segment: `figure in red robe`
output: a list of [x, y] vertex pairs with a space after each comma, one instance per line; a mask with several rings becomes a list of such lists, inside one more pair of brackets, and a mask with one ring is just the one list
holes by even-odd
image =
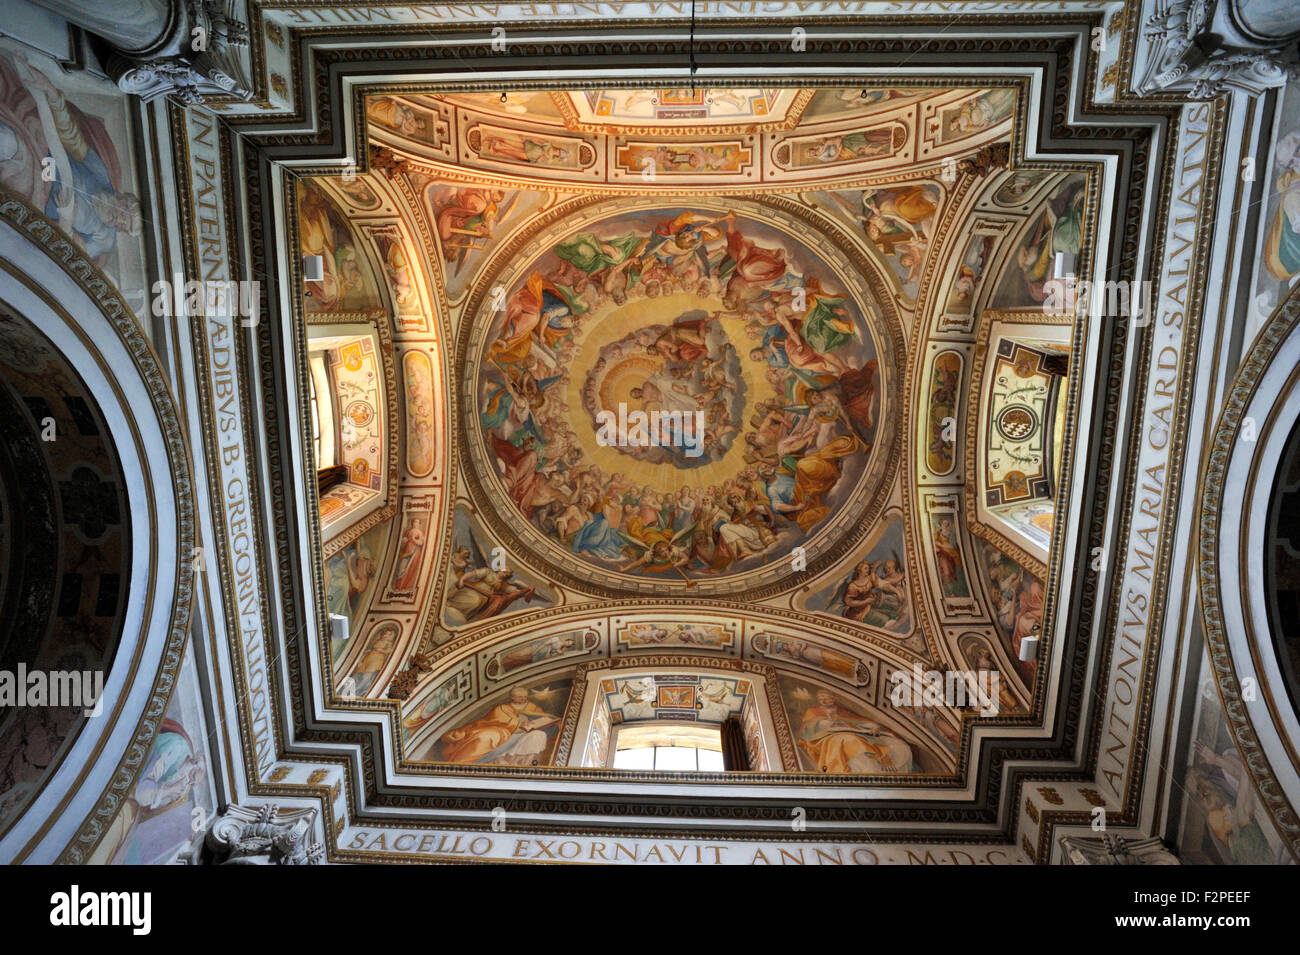
[[534, 507], [534, 495], [541, 478], [537, 468], [539, 457], [537, 451], [532, 448], [532, 435], [525, 438], [526, 448], [520, 448], [490, 432], [488, 436], [494, 453], [506, 465], [502, 480], [510, 496], [526, 517], [531, 518]]
[[724, 295], [724, 304], [728, 310], [738, 310], [758, 299], [769, 285], [782, 277], [787, 269], [784, 250], [765, 248], [746, 238], [735, 228], [729, 227], [727, 234], [727, 255], [734, 263], [734, 269], [729, 279]]
[[673, 362], [695, 363], [708, 354], [705, 336], [705, 325], [709, 319], [703, 318], [679, 320], [667, 327], [647, 349], [651, 354], [658, 354]]

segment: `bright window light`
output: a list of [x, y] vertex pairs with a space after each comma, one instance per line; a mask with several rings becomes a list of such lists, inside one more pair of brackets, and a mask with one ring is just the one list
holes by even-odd
[[616, 739], [612, 767], [616, 769], [673, 772], [722, 772], [724, 768], [722, 760], [720, 730], [717, 726], [649, 723], [624, 726], [619, 731]]

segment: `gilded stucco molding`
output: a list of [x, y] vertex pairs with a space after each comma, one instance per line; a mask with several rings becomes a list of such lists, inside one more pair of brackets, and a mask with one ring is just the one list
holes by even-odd
[[[296, 661], [297, 666], [294, 665], [295, 660], [290, 657], [290, 665], [288, 668], [290, 672], [290, 680], [294, 687], [294, 695], [293, 706], [298, 712], [295, 716], [295, 722], [301, 719], [301, 710], [298, 708], [304, 703], [299, 695], [301, 692], [301, 679], [303, 675], [297, 672], [303, 661], [300, 659]], [[464, 634], [464, 639], [468, 640], [479, 638], [488, 632], [485, 628], [484, 630], [475, 630], [471, 633]], [[318, 69], [316, 74], [316, 78], [325, 80], [327, 71], [326, 68], [318, 64]], [[364, 51], [364, 52], [349, 56], [343, 57], [340, 59], [359, 59], [364, 55], [370, 55], [375, 51]], [[367, 790], [372, 793], [374, 792], [373, 784], [374, 782], [373, 774], [370, 774], [367, 783]], [[449, 398], [449, 408], [453, 405], [456, 397], [452, 394]], [[271, 362], [266, 362], [262, 364], [263, 369], [269, 369], [271, 366]], [[323, 121], [328, 127], [330, 120], [330, 115], [326, 115]], [[970, 49], [975, 49], [979, 44], [971, 40]], [[1050, 45], [1040, 45], [1039, 50], [1047, 49], [1052, 49]], [[391, 56], [396, 60], [395, 56], [387, 51], [383, 51], [383, 56]], [[1115, 364], [1117, 359], [1112, 354], [1111, 359], [1112, 368]], [[327, 81], [324, 87], [317, 87], [326, 90], [331, 89]], [[1102, 364], [1104, 370], [1106, 364], [1106, 356], [1103, 356]], [[519, 622], [517, 618], [512, 618], [505, 623], [515, 622]], [[254, 251], [254, 258], [260, 261], [261, 257]], [[347, 738], [349, 734], [345, 733], [339, 738], [342, 740]], [[300, 142], [306, 140], [300, 137], [295, 140]], [[263, 370], [263, 375], [269, 375], [269, 371]], [[276, 435], [272, 430], [272, 440], [274, 440]], [[323, 738], [318, 734], [311, 734], [319, 738]], [[531, 623], [533, 619], [530, 615], [529, 622]], [[1067, 667], [1074, 665], [1067, 662]], [[289, 652], [295, 652], [290, 647]], [[334, 54], [330, 54], [330, 58], [333, 58]], [[296, 53], [297, 44], [294, 44]], [[327, 93], [321, 95], [328, 97]], [[1105, 371], [1103, 370], [1102, 375], [1105, 376]], [[303, 31], [309, 33], [314, 31]]]
[[54, 266], [63, 270], [94, 301], [133, 359], [134, 370], [149, 392], [152, 409], [169, 450], [167, 466], [177, 510], [177, 541], [176, 584], [172, 595], [168, 638], [151, 679], [149, 698], [125, 752], [92, 809], [58, 857], [58, 863], [83, 863], [99, 843], [123, 802], [133, 790], [157, 734], [173, 691], [188, 637], [193, 598], [194, 568], [187, 556], [193, 552], [195, 537], [195, 505], [192, 474], [185, 433], [167, 377], [153, 348], [128, 305], [102, 271], [47, 218], [16, 197], [0, 200], [0, 217], [46, 254]]
[[1245, 702], [1230, 646], [1229, 621], [1224, 618], [1223, 587], [1232, 585], [1232, 568], [1221, 570], [1219, 562], [1220, 540], [1224, 533], [1236, 533], [1237, 527], [1222, 527], [1227, 475], [1233, 459], [1244, 448], [1258, 448], [1257, 443], [1244, 441], [1241, 432], [1246, 413], [1264, 377], [1281, 348], [1300, 323], [1300, 289], [1295, 289], [1273, 313], [1244, 357], [1226, 395], [1207, 452], [1200, 479], [1201, 499], [1198, 515], [1198, 578], [1202, 626], [1223, 714], [1256, 791], [1293, 854], [1300, 856], [1300, 817], [1288, 798], [1264, 749]]

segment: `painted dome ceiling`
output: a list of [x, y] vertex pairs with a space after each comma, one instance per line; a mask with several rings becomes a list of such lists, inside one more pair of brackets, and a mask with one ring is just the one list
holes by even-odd
[[898, 324], [894, 309], [841, 254], [831, 260], [796, 236], [810, 225], [763, 206], [651, 205], [641, 201], [565, 219], [532, 239], [542, 255], [522, 260], [504, 285], [504, 309], [491, 295], [477, 304], [484, 318], [471, 330], [467, 350], [477, 374], [465, 377], [461, 394], [478, 419], [468, 419], [471, 485], [481, 491], [492, 526], [516, 538], [567, 582], [617, 590], [636, 578], [697, 593], [737, 591], [749, 580], [779, 579], [795, 547], [814, 565], [880, 509], [879, 494], [896, 431]]
[[[366, 98], [367, 167], [302, 179], [296, 224], [303, 256], [320, 256], [322, 274], [303, 283], [310, 352], [319, 369], [312, 408], [331, 407], [343, 423], [332, 437], [313, 425], [318, 458], [336, 467], [321, 492], [326, 603], [343, 626], [327, 651], [328, 683], [358, 697], [401, 700], [401, 759], [411, 765], [512, 761], [454, 743], [459, 730], [518, 692], [566, 728], [593, 707], [583, 681], [645, 659], [695, 659], [693, 672], [636, 671], [608, 679], [609, 720], [647, 719], [637, 700], [664, 681], [728, 703], [737, 714], [760, 685], [791, 735], [829, 698], [906, 743], [913, 760], [818, 765], [796, 746], [762, 756], [769, 770], [961, 777], [967, 724], [990, 716], [965, 705], [922, 712], [890, 707], [889, 680], [916, 667], [1001, 673], [994, 720], [1023, 719], [1041, 708], [1052, 674], [1021, 647], [1045, 637], [1053, 610], [1053, 542], [1067, 496], [1058, 478], [1071, 450], [1073, 315], [1055, 299], [1089, 245], [1090, 167], [1012, 161], [1019, 89], [916, 86], [872, 89], [631, 89], [435, 93], [389, 89]], [[568, 728], [554, 733], [529, 766], [603, 765]], [[699, 659], [757, 674], [739, 682], [699, 669]]]
[[[366, 5], [275, 0], [216, 13], [211, 80], [129, 68], [110, 24], [21, 23], [0, 51], [17, 151], [1, 168], [0, 406], [0, 722], [0, 853], [13, 862], [625, 862], [639, 864], [940, 864], [1169, 862], [1283, 861], [1300, 848], [1297, 699], [1295, 562], [1285, 560], [1300, 477], [1300, 260], [1295, 243], [1300, 95], [1267, 57], [1188, 59], [1205, 44], [1118, 0], [961, 11], [958, 4], [798, 8], [767, 4]], [[39, 705], [91, 682], [95, 707]]]

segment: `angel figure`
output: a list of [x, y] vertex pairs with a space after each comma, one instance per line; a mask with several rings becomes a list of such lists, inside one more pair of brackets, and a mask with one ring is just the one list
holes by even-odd
[[639, 517], [630, 523], [633, 534], [618, 532], [627, 543], [642, 552], [636, 558], [620, 566], [620, 571], [627, 572], [643, 567], [650, 573], [660, 573], [674, 568], [687, 580], [681, 569], [690, 559], [689, 548], [678, 542], [689, 537], [695, 526], [691, 524], [671, 536], [666, 530], [640, 526]]

